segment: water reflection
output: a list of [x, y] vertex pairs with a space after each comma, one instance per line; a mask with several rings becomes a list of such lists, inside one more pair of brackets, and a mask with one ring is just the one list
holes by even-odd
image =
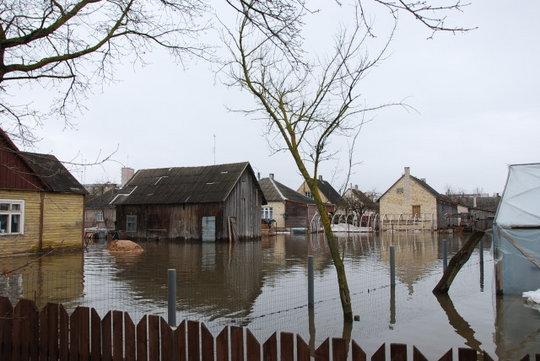
[[[339, 237], [339, 246], [343, 253], [350, 287], [354, 314], [360, 316], [360, 322], [343, 325], [334, 267], [323, 237], [279, 236], [263, 238], [260, 242], [246, 242], [233, 245], [218, 243], [144, 243], [145, 253], [134, 256], [110, 255], [103, 244], [93, 245], [86, 254], [58, 255], [46, 257], [32, 264], [17, 280], [0, 277], [0, 293], [17, 297], [36, 298], [42, 303], [49, 301], [62, 302], [71, 307], [81, 304], [93, 306], [102, 314], [111, 309], [129, 310], [135, 320], [145, 313], [166, 315], [166, 276], [168, 268], [177, 268], [178, 319], [190, 318], [204, 320], [215, 334], [227, 323], [248, 326], [261, 340], [277, 330], [299, 333], [309, 344], [312, 351], [327, 337], [340, 335], [354, 339], [370, 354], [384, 342], [416, 344], [429, 359], [438, 359], [448, 348], [466, 345], [498, 355], [502, 359], [519, 348], [540, 352], [540, 312], [525, 307], [520, 299], [498, 299], [496, 304], [492, 295], [493, 261], [490, 254], [491, 240], [485, 239], [483, 257], [476, 251], [456, 279], [448, 299], [435, 298], [430, 292], [442, 274], [442, 238], [447, 239], [449, 258], [460, 248], [467, 236], [424, 233], [397, 233], [393, 235], [388, 232], [380, 236], [370, 234]], [[307, 254], [314, 256], [315, 286], [315, 309], [307, 308]], [[396, 287], [389, 287], [389, 245], [396, 247]], [[10, 260], [10, 267], [24, 264], [28, 259]]]

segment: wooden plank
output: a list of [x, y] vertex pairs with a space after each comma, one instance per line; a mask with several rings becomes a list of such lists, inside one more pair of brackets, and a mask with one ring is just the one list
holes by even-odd
[[263, 345], [263, 357], [264, 361], [277, 361], [277, 335], [275, 332]]
[[40, 352], [40, 360], [57, 361], [59, 353], [59, 305], [57, 304], [48, 303], [44, 308], [41, 313], [42, 316], [40, 320], [40, 337], [44, 337], [41, 341], [44, 348]]
[[186, 325], [185, 321], [181, 321], [183, 322], [178, 326], [174, 332], [173, 348], [174, 360], [177, 361], [186, 361]]
[[385, 344], [383, 343], [376, 352], [372, 355], [371, 360], [374, 361], [385, 361], [386, 357], [385, 350]]
[[199, 361], [200, 357], [199, 342], [199, 322], [195, 321], [188, 321], [187, 324], [188, 351], [188, 361]]
[[231, 340], [230, 344], [231, 352], [231, 361], [244, 361], [243, 333], [243, 328], [235, 326], [230, 326], [230, 336]]
[[391, 360], [394, 361], [407, 361], [407, 346], [404, 344], [391, 344], [390, 346], [390, 350]]
[[14, 308], [13, 333], [13, 347], [12, 360], [17, 361], [21, 360], [28, 361], [38, 361], [39, 335], [39, 314], [34, 302], [25, 299], [21, 299]]
[[228, 361], [228, 347], [229, 333], [229, 329], [228, 327], [224, 327], [224, 328], [219, 334], [216, 339], [216, 361]]
[[58, 308], [59, 318], [59, 361], [68, 361], [69, 357], [69, 317], [67, 312], [61, 303]]
[[311, 357], [310, 356], [310, 352], [308, 344], [300, 337], [302, 336], [297, 335], [296, 339], [297, 345], [297, 361], [310, 361]]
[[0, 297], [0, 360], [11, 360], [12, 354], [12, 342], [13, 320], [13, 308], [8, 298], [4, 297]]
[[102, 328], [101, 327], [102, 343], [102, 361], [112, 361], [112, 352], [113, 354], [112, 345], [112, 313], [113, 312], [109, 311], [102, 320], [101, 324]]
[[204, 323], [201, 323], [201, 353], [202, 361], [214, 361], [214, 340], [213, 336]]
[[112, 357], [113, 361], [123, 361], [123, 348], [124, 344], [123, 329], [123, 312], [115, 310], [112, 313], [112, 317], [113, 325], [112, 323], [113, 349], [113, 353]]
[[340, 338], [333, 338], [332, 341], [332, 360], [335, 361], [345, 361], [347, 360], [348, 348], [348, 344], [347, 340]]
[[477, 351], [473, 349], [467, 348], [459, 348], [458, 351], [458, 360], [461, 361], [477, 361]]
[[540, 361], [540, 354], [536, 354], [535, 359], [536, 361]]
[[366, 361], [367, 357], [366, 354], [360, 346], [353, 340], [352, 343], [352, 361]]
[[316, 349], [315, 354], [315, 360], [318, 361], [328, 361], [330, 356], [329, 355], [329, 348], [330, 342], [328, 338]]
[[136, 330], [136, 336], [137, 340], [136, 343], [137, 357], [137, 361], [147, 361], [147, 357], [148, 353], [147, 348], [147, 317], [145, 314], [141, 319], [137, 325]]
[[125, 361], [136, 361], [136, 341], [135, 326], [129, 314], [126, 312], [124, 315], [124, 321], [125, 333], [124, 337], [125, 343]]
[[102, 342], [101, 337], [101, 320], [96, 310], [93, 307], [90, 312], [90, 320], [91, 330], [90, 334], [91, 342], [91, 348], [90, 353], [91, 361], [101, 361], [101, 346]]
[[291, 333], [285, 332], [281, 332], [280, 335], [280, 351], [281, 361], [293, 361], [294, 359], [294, 335]]
[[520, 361], [530, 361], [529, 355], [525, 355]]
[[79, 328], [78, 330], [79, 315], [78, 308], [72, 314], [69, 319], [69, 361], [78, 361], [79, 351], [78, 346], [79, 348]]
[[483, 355], [484, 359], [482, 360], [487, 361], [493, 361], [493, 358], [485, 351], [484, 350]]
[[453, 353], [451, 348], [449, 351], [442, 356], [439, 360], [440, 361], [452, 361], [453, 359]]
[[90, 353], [89, 348], [90, 343], [89, 330], [90, 325], [89, 322], [90, 312], [87, 307], [77, 307], [70, 317], [70, 360], [77, 361], [88, 361]]
[[426, 357], [414, 346], [413, 347], [413, 361], [428, 361]]
[[159, 317], [151, 314], [148, 318], [148, 361], [160, 361], [159, 342], [159, 333], [160, 329], [159, 324]]
[[172, 360], [173, 342], [173, 331], [166, 321], [160, 316], [160, 326], [161, 334], [160, 338], [161, 352], [161, 356], [163, 361], [167, 361]]
[[261, 348], [260, 344], [256, 338], [249, 329], [246, 329], [246, 348], [247, 360], [250, 361], [260, 361], [261, 359]]

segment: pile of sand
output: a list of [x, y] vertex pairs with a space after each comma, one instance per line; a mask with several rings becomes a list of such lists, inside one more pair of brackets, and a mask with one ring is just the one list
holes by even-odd
[[137, 254], [145, 252], [141, 246], [136, 243], [129, 240], [115, 240], [108, 243], [107, 248], [108, 252], [121, 253]]

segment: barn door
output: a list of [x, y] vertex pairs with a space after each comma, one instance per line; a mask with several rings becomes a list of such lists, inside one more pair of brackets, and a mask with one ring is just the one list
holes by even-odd
[[202, 217], [202, 241], [205, 242], [215, 242], [216, 238], [216, 233], [215, 216], [206, 216]]

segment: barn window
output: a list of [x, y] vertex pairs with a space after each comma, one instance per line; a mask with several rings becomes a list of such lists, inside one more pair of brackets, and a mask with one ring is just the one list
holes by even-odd
[[412, 205], [412, 213], [414, 217], [420, 217], [421, 211], [421, 206], [419, 205]]
[[136, 232], [137, 230], [137, 216], [135, 215], [127, 215], [126, 218], [126, 231], [129, 232]]
[[310, 191], [306, 191], [304, 194], [305, 196], [311, 199], [313, 199], [312, 193]]
[[273, 208], [271, 207], [263, 207], [262, 209], [261, 218], [265, 220], [272, 220], [273, 218]]
[[403, 194], [404, 191], [403, 188], [399, 187], [401, 188], [397, 188], [396, 191], [398, 194]]
[[103, 222], [104, 220], [103, 211], [99, 210], [95, 212], [95, 218], [97, 222]]
[[0, 235], [17, 234], [22, 234], [24, 229], [23, 225], [24, 223], [24, 201], [20, 200], [0, 200]]

